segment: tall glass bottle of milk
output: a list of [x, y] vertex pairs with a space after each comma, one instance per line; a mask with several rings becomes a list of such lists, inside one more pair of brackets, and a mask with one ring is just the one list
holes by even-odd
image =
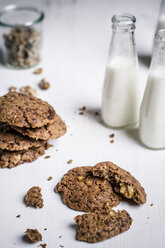
[[159, 16], [157, 24], [157, 31], [161, 29], [165, 29], [165, 0], [162, 0], [160, 6]]
[[123, 14], [119, 15], [114, 15], [112, 18], [112, 26], [113, 32], [111, 41], [108, 61], [106, 69], [103, 89], [102, 94], [102, 103], [101, 112], [102, 118], [104, 123], [109, 126], [115, 128], [120, 128], [130, 126], [134, 126], [138, 122], [139, 112], [139, 98], [138, 71], [138, 67], [137, 56], [134, 37], [135, 24], [136, 20], [134, 16], [127, 14]]
[[140, 118], [139, 133], [141, 141], [147, 146], [154, 149], [158, 149], [165, 148], [165, 29], [163, 29], [158, 31], [155, 37], [155, 41], [152, 59], [147, 83], [142, 102], [140, 112]]

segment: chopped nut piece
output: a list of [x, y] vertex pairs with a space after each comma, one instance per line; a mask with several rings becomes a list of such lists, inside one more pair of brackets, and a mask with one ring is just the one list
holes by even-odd
[[47, 155], [49, 156], [45, 156], [44, 159], [47, 159], [51, 157], [52, 156]]
[[111, 140], [110, 143], [114, 143], [114, 140]]
[[44, 80], [46, 79], [42, 79], [40, 83], [39, 84], [40, 89], [45, 90], [49, 89], [50, 87], [50, 83], [46, 81]]
[[36, 89], [31, 87], [32, 86], [24, 86], [26, 87], [22, 87], [18, 90], [21, 90], [19, 91], [29, 96], [32, 96], [37, 97], [38, 94], [37, 93]]
[[70, 160], [69, 159], [67, 163], [70, 164], [74, 161], [71, 159]]
[[53, 179], [51, 175], [50, 178], [49, 176], [47, 180], [49, 181]]
[[16, 216], [16, 218], [20, 218], [21, 215], [20, 214]]
[[150, 206], [153, 206], [153, 203], [151, 203]]
[[126, 186], [125, 184], [121, 183], [120, 184], [120, 193], [123, 194], [126, 198], [131, 199], [133, 197], [134, 193], [133, 187], [129, 185]]
[[76, 179], [80, 182], [82, 181], [86, 178], [84, 176], [80, 176]]
[[9, 92], [13, 92], [17, 90], [18, 89], [14, 86], [10, 86], [12, 87], [9, 87]]
[[83, 112], [79, 112], [79, 115], [83, 115], [84, 113]]
[[36, 69], [33, 73], [33, 74], [37, 75], [42, 73], [43, 71], [43, 69], [41, 68]]
[[27, 206], [32, 206], [36, 208], [42, 208], [44, 206], [41, 192], [41, 188], [37, 186], [35, 186], [30, 189], [29, 190], [27, 193], [26, 197], [25, 198], [26, 206], [29, 207]]
[[115, 134], [114, 133], [112, 134], [109, 135], [110, 138], [114, 138]]
[[42, 241], [42, 236], [38, 231], [37, 229], [27, 229], [26, 231], [26, 235], [28, 239], [28, 240], [30, 243], [34, 243], [40, 241]]

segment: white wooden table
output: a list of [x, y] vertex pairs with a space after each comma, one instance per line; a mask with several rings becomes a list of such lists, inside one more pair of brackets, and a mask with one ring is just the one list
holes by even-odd
[[[10, 248], [37, 247], [38, 244], [30, 245], [25, 243], [22, 239], [24, 232], [27, 228], [37, 228], [43, 235], [43, 243], [47, 243], [48, 248], [58, 248], [60, 244], [67, 248], [85, 248], [89, 247], [104, 248], [165, 248], [165, 179], [165, 150], [155, 151], [144, 148], [138, 141], [137, 130], [114, 130], [104, 127], [99, 118], [94, 113], [100, 109], [101, 93], [111, 34], [111, 16], [118, 12], [127, 12], [133, 14], [137, 17], [136, 42], [140, 58], [140, 87], [142, 96], [146, 82], [148, 70], [146, 59], [151, 55], [152, 45], [159, 8], [159, 1], [152, 0], [124, 0], [57, 0], [43, 1], [35, 1], [35, 4], [42, 4], [47, 16], [44, 23], [44, 39], [43, 60], [41, 65], [44, 69], [44, 73], [37, 76], [33, 75], [34, 68], [20, 71], [7, 69], [0, 65], [0, 96], [6, 93], [10, 85], [21, 86], [30, 85], [37, 88], [40, 97], [50, 102], [66, 122], [68, 127], [68, 133], [58, 140], [51, 143], [55, 145], [45, 153], [52, 157], [46, 160], [42, 157], [30, 164], [25, 164], [13, 169], [0, 169], [0, 248]], [[132, 173], [144, 186], [147, 193], [147, 204], [140, 206], [132, 206], [123, 201], [116, 209], [126, 209], [133, 218], [133, 223], [129, 231], [106, 241], [91, 245], [75, 240], [76, 231], [73, 227], [74, 222], [73, 218], [80, 213], [70, 209], [63, 205], [58, 194], [54, 193], [54, 187], [61, 178], [69, 169], [78, 166], [94, 165], [98, 162], [107, 160], [115, 163]], [[42, 187], [44, 202], [44, 209], [26, 208], [22, 201], [28, 189], [34, 185]], [[51, 82], [51, 88], [47, 91], [41, 91], [37, 87], [38, 81], [44, 77]], [[79, 115], [77, 109], [85, 105], [88, 111], [83, 115]], [[115, 133], [115, 142], [111, 145], [109, 135]], [[73, 164], [66, 164], [69, 159], [73, 160]], [[50, 176], [54, 178], [50, 181], [46, 180]], [[17, 214], [21, 214], [21, 218], [16, 218]], [[1, 1], [1, 5], [5, 3], [10, 1]], [[58, 238], [61, 234], [62, 238]]]

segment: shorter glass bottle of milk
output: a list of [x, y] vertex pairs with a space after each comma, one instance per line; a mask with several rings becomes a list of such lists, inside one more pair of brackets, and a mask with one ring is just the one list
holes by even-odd
[[104, 123], [109, 126], [115, 128], [120, 128], [129, 126], [133, 126], [137, 124], [139, 116], [139, 96], [138, 73], [138, 67], [137, 56], [134, 37], [135, 24], [136, 20], [134, 16], [127, 14], [121, 14], [119, 15], [114, 15], [112, 18], [112, 27], [113, 31], [108, 61], [106, 69], [103, 89], [102, 94], [102, 103], [101, 112], [102, 118]]
[[160, 149], [165, 148], [165, 28], [157, 32], [155, 37], [155, 41], [152, 59], [150, 67], [148, 79], [141, 106], [140, 113], [140, 119], [139, 132], [140, 138], [143, 144], [150, 148], [155, 149]]

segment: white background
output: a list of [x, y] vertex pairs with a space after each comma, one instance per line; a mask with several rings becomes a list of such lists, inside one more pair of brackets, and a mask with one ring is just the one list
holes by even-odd
[[[159, 11], [159, 1], [149, 0], [99, 0], [53, 0], [51, 1], [27, 1], [41, 6], [46, 11], [46, 18], [44, 24], [43, 60], [41, 64], [44, 70], [43, 75], [33, 75], [34, 68], [22, 71], [7, 69], [0, 65], [0, 95], [6, 94], [10, 85], [19, 86], [31, 85], [37, 89], [41, 98], [46, 100], [54, 106], [57, 112], [66, 121], [68, 128], [67, 134], [58, 140], [51, 142], [55, 145], [45, 153], [52, 157], [46, 160], [42, 157], [30, 164], [25, 164], [13, 169], [0, 169], [0, 248], [11, 248], [36, 247], [40, 243], [32, 245], [26, 244], [22, 239], [24, 233], [27, 228], [36, 228], [43, 234], [43, 242], [47, 243], [48, 248], [58, 248], [60, 244], [67, 248], [85, 248], [89, 247], [104, 248], [165, 248], [165, 195], [164, 191], [165, 185], [165, 150], [155, 151], [144, 148], [138, 141], [138, 130], [112, 130], [103, 126], [99, 116], [95, 116], [94, 112], [100, 110], [101, 93], [111, 34], [111, 16], [118, 12], [127, 12], [137, 17], [136, 41], [140, 60], [140, 80], [139, 85], [142, 97], [147, 78], [148, 70], [148, 58], [151, 54], [154, 34]], [[58, 194], [54, 193], [54, 187], [64, 174], [73, 167], [79, 166], [94, 165], [98, 162], [109, 160], [130, 171], [141, 182], [147, 193], [147, 204], [140, 206], [132, 206], [126, 202], [119, 204], [118, 209], [126, 209], [133, 218], [133, 223], [129, 231], [106, 241], [91, 245], [75, 240], [76, 231], [73, 218], [80, 213], [70, 209], [63, 205]], [[44, 209], [25, 208], [23, 199], [28, 189], [34, 185], [42, 187], [44, 202]], [[51, 88], [47, 91], [40, 91], [37, 85], [39, 80], [44, 77], [51, 82]], [[78, 107], [87, 106], [87, 112], [83, 115], [78, 115]], [[115, 142], [111, 145], [109, 135], [115, 133]], [[67, 163], [68, 159], [73, 159], [73, 163], [69, 165]], [[53, 177], [53, 181], [46, 181], [49, 176]], [[1, 6], [9, 1], [0, 1]], [[17, 214], [21, 214], [21, 218], [16, 218]], [[59, 235], [63, 236], [59, 239]]]

